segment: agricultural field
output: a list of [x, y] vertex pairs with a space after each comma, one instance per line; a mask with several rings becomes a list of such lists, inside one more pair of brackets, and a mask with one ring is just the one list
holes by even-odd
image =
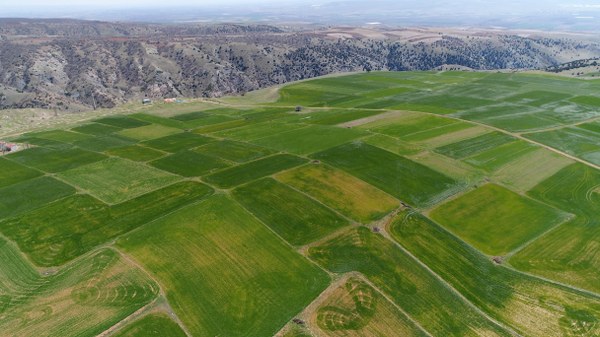
[[600, 337], [600, 121], [600, 82], [528, 73], [431, 71], [355, 73], [307, 80], [235, 98], [212, 98], [182, 105], [141, 106], [95, 114], [61, 126], [1, 137], [20, 148], [0, 155], [0, 336], [148, 337], [243, 336], [310, 337], [455, 336]]
[[153, 148], [162, 151], [174, 153], [180, 151], [194, 148], [208, 143], [212, 141], [212, 139], [204, 136], [192, 133], [184, 132], [143, 142], [142, 144]]
[[358, 130], [324, 126], [308, 126], [303, 128], [280, 133], [255, 140], [252, 143], [290, 153], [301, 155], [305, 155], [329, 148], [346, 143], [365, 135], [366, 134]]
[[348, 221], [321, 204], [299, 192], [270, 178], [266, 178], [235, 189], [233, 195], [235, 199], [276, 233], [293, 245], [304, 245], [319, 239], [348, 224]]
[[159, 188], [170, 184], [180, 179], [178, 177], [159, 170], [154, 169], [141, 164], [118, 158], [109, 158], [109, 159], [80, 167], [63, 172], [58, 175], [61, 179], [99, 199], [109, 204], [116, 204]]
[[88, 195], [73, 195], [24, 214], [1, 221], [0, 232], [15, 242], [24, 253], [35, 263], [40, 266], [49, 267], [63, 264], [122, 234], [126, 233], [159, 217], [194, 203], [211, 194], [212, 190], [205, 185], [194, 182], [183, 182], [166, 187], [114, 206], [109, 206]]
[[14, 184], [0, 189], [0, 218], [7, 218], [21, 213], [25, 213], [73, 194], [77, 191], [75, 188], [53, 178], [44, 176]]
[[143, 162], [147, 162], [152, 160], [157, 159], [166, 155], [166, 153], [161, 151], [155, 150], [150, 148], [137, 145], [131, 145], [129, 146], [121, 147], [108, 150], [106, 153], [110, 155], [135, 161]]
[[537, 201], [529, 199], [498, 185], [487, 184], [441, 205], [431, 212], [431, 218], [435, 220], [482, 252], [491, 255], [503, 256], [568, 219], [569, 215], [554, 209]]
[[537, 240], [515, 255], [511, 262], [517, 268], [528, 271], [596, 292], [600, 291], [600, 285], [598, 281], [598, 270], [600, 266], [597, 247], [600, 236], [600, 172], [587, 166], [578, 163], [566, 167], [551, 177], [545, 180], [528, 192], [529, 195], [561, 209], [575, 214], [575, 218]]
[[102, 136], [100, 137], [90, 138], [80, 141], [73, 143], [73, 145], [83, 149], [92, 151], [101, 152], [116, 148], [132, 145], [132, 144], [136, 143], [136, 140], [117, 134], [110, 135]]
[[1, 158], [0, 159], [0, 171], [4, 173], [0, 177], [0, 188], [7, 186], [37, 177], [43, 174], [36, 170], [26, 167], [14, 162]]
[[102, 136], [109, 135], [118, 131], [122, 130], [121, 128], [104, 124], [98, 123], [90, 123], [75, 127], [70, 130], [80, 133], [87, 134], [95, 136]]
[[42, 147], [36, 147], [12, 154], [7, 158], [23, 165], [50, 173], [55, 173], [64, 171], [100, 161], [108, 157], [101, 154], [77, 148], [63, 149], [57, 149]]
[[128, 325], [124, 328], [116, 333], [113, 337], [141, 337], [145, 336], [150, 337], [185, 337], [187, 336], [178, 324], [172, 321], [166, 314], [161, 313], [159, 314], [150, 314]]
[[191, 177], [200, 176], [213, 170], [220, 169], [227, 167], [228, 163], [220, 159], [206, 155], [193, 151], [184, 150], [149, 163], [156, 168], [186, 177]]
[[436, 151], [441, 154], [456, 159], [463, 159], [470, 156], [476, 155], [491, 150], [515, 140], [515, 139], [502, 133], [494, 132], [471, 138], [437, 148]]
[[416, 206], [423, 206], [439, 195], [442, 194], [456, 185], [455, 181], [441, 173], [403, 157], [361, 142], [354, 142], [332, 148], [312, 155], [313, 159], [323, 161], [333, 166], [346, 171], [399, 199]]
[[0, 272], [0, 282], [2, 286], [0, 314], [0, 330], [12, 336], [95, 336], [154, 300], [158, 294], [159, 288], [157, 284], [147, 277], [145, 273], [129, 263], [112, 249], [101, 249], [93, 254], [62, 268], [53, 275], [41, 276], [6, 240], [0, 239], [0, 253], [3, 263]]
[[165, 126], [157, 124], [151, 124], [149, 125], [143, 126], [135, 128], [131, 128], [120, 131], [118, 134], [130, 138], [142, 141], [143, 140], [149, 140], [168, 136], [182, 132], [180, 129]]
[[275, 173], [295, 167], [307, 163], [306, 159], [286, 154], [279, 154], [250, 162], [220, 171], [206, 177], [206, 181], [221, 188], [231, 188], [251, 181], [271, 175]]
[[508, 332], [471, 307], [459, 296], [447, 288], [442, 281], [432, 274], [402, 249], [382, 236], [364, 227], [351, 229], [342, 234], [309, 249], [309, 256], [319, 264], [331, 272], [338, 273], [359, 272], [385, 293], [404, 311], [419, 322], [426, 331], [438, 336], [475, 336], [479, 335], [500, 336], [510, 336]]
[[258, 159], [274, 153], [274, 151], [270, 149], [246, 143], [227, 140], [216, 142], [207, 144], [196, 149], [195, 151], [200, 153], [219, 158], [238, 163], [243, 163], [249, 161]]
[[498, 264], [501, 260], [493, 261], [425, 217], [413, 211], [403, 211], [391, 222], [389, 230], [392, 237], [467, 298], [492, 317], [498, 318], [510, 329], [524, 336], [595, 336], [600, 330], [597, 324], [600, 311], [600, 297], [571, 289], [523, 274]]
[[156, 276], [159, 282], [169, 289], [166, 296], [175, 312], [193, 335], [202, 336], [258, 336], [273, 335], [296, 313], [304, 307], [326, 287], [329, 280], [327, 275], [285, 244], [259, 221], [229, 198], [222, 196], [215, 196], [201, 203], [174, 213], [144, 228], [120, 239], [117, 245]]
[[278, 175], [277, 179], [307, 194], [348, 217], [362, 223], [369, 223], [385, 216], [398, 207], [399, 201], [387, 194], [360, 180], [349, 174], [326, 165], [309, 165], [285, 172]]
[[552, 147], [588, 161], [593, 164], [600, 165], [600, 130], [598, 130], [598, 122], [586, 125], [585, 124], [575, 127], [569, 127], [556, 130], [525, 134], [525, 137]]
[[396, 335], [409, 337], [428, 336], [415, 323], [410, 321], [406, 315], [392, 304], [365, 281], [357, 277], [351, 277], [332, 291], [329, 295], [310, 316], [310, 324], [313, 329], [318, 330], [317, 335], [324, 335], [336, 337], [369, 336], [392, 336]]

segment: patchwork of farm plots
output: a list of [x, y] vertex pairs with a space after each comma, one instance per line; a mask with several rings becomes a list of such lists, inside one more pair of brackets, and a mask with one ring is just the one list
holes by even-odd
[[291, 336], [600, 336], [600, 109], [599, 82], [529, 74], [450, 72], [374, 72], [306, 81], [282, 87], [279, 100], [260, 106], [227, 106], [166, 117], [143, 113], [105, 117], [61, 129], [32, 132], [13, 137], [24, 149], [0, 158], [0, 335], [19, 336]]

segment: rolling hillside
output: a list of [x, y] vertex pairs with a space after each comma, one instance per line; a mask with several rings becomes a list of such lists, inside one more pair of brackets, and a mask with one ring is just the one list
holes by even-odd
[[465, 29], [376, 27], [325, 27], [309, 25], [280, 26], [227, 24], [220, 25], [116, 23], [93, 21], [0, 19], [0, 109], [19, 108], [38, 108], [69, 113], [99, 108], [111, 108], [124, 102], [139, 101], [145, 97], [160, 99], [168, 97], [218, 97], [229, 94], [243, 94], [252, 90], [333, 73], [369, 70], [409, 70], [460, 69], [492, 70], [541, 69], [581, 59], [600, 57], [600, 45], [595, 36], [553, 33]]
[[369, 72], [297, 82], [284, 86], [274, 95], [270, 90], [214, 100], [212, 106], [201, 104], [142, 106], [134, 113], [95, 117], [57, 128], [23, 133], [6, 140], [19, 144], [21, 150], [0, 157], [0, 275], [0, 336], [277, 336], [281, 337], [360, 336], [600, 336], [600, 95], [600, 82], [539, 74], [430, 71], [426, 72]]

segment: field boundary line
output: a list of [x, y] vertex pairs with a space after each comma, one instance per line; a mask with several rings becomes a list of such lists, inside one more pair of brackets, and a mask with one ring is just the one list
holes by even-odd
[[361, 273], [357, 273], [359, 278], [363, 281], [368, 284], [383, 297], [399, 311], [410, 321], [418, 328], [428, 336], [433, 337], [433, 335], [427, 330], [417, 321], [413, 317], [407, 313], [394, 301], [391, 298], [375, 285], [365, 276]]
[[[170, 305], [167, 298], [163, 288], [156, 278], [156, 276], [147, 270], [136, 260], [128, 254], [114, 247], [108, 248], [114, 251], [131, 265], [142, 271], [146, 276], [156, 283], [159, 289], [159, 294], [151, 304], [155, 304], [162, 297], [166, 303], [165, 303], [170, 312], [168, 313], [171, 319], [175, 321], [182, 329], [186, 334], [187, 336], [192, 337], [192, 335], [187, 328], [174, 311]], [[116, 324], [117, 325], [131, 317], [131, 315]]]
[[[270, 177], [276, 181], [303, 195], [313, 201], [319, 204], [327, 209], [331, 211], [345, 220], [351, 225], [352, 224], [363, 224], [359, 222], [352, 219], [348, 217], [336, 210], [324, 204], [324, 203], [308, 194], [284, 182], [283, 182], [276, 178], [277, 173], [270, 176]], [[347, 227], [349, 226], [345, 226], [343, 227]]]
[[[317, 297], [297, 315], [308, 321], [317, 308], [319, 306], [329, 298], [331, 292], [336, 290], [351, 278], [356, 278], [370, 286], [397, 310], [409, 321], [414, 324], [416, 328], [417, 328], [430, 337], [434, 337], [431, 333], [422, 327], [420, 323], [407, 313], [376, 286], [365, 276], [361, 273], [357, 271], [353, 271], [341, 274], [335, 274], [340, 276], [339, 278], [330, 283], [330, 285]], [[280, 337], [287, 331], [285, 326], [275, 334], [274, 337]], [[306, 328], [315, 336], [320, 337], [324, 335], [315, 333], [310, 327]]]
[[506, 254], [505, 256], [507, 260], [513, 256], [517, 254], [522, 250], [529, 246], [539, 239], [562, 226], [566, 224], [577, 217], [575, 214], [566, 213], [567, 215], [562, 221], [529, 240]]
[[450, 119], [458, 120], [486, 127], [491, 129], [525, 141], [536, 145], [546, 149], [573, 160], [594, 168], [600, 171], [600, 166], [592, 163], [585, 160], [569, 154], [565, 152], [523, 136], [519, 133], [510, 132], [510, 131], [502, 129], [480, 122], [463, 119], [462, 118], [445, 115], [428, 112], [420, 112], [422, 113], [432, 115], [439, 116]]
[[509, 263], [508, 265], [503, 265], [502, 267], [516, 272], [531, 278], [538, 279], [563, 288], [568, 289], [572, 291], [581, 293], [582, 294], [586, 294], [600, 300], [600, 293], [598, 293], [588, 290], [570, 285], [554, 280], [547, 278], [543, 276], [524, 271], [519, 270], [514, 267]]
[[565, 124], [560, 125], [555, 127], [551, 127], [546, 129], [542, 129], [534, 131], [528, 131], [522, 132], [519, 134], [531, 134], [545, 132], [560, 130], [565, 128], [574, 127], [578, 127], [578, 126], [583, 124], [592, 123], [600, 120], [600, 116], [596, 116], [591, 118], [573, 123]]
[[510, 327], [503, 323], [491, 317], [491, 316], [475, 305], [445, 280], [441, 276], [436, 273], [428, 266], [392, 238], [391, 237], [386, 228], [382, 228], [381, 232], [384, 237], [390, 241], [404, 253], [414, 260], [422, 267], [428, 271], [431, 275], [439, 281], [450, 291], [460, 298], [466, 305], [470, 307], [489, 321], [506, 332], [514, 336], [524, 337], [518, 333]]
[[[335, 274], [327, 270], [311, 259], [299, 251], [296, 247], [291, 244], [277, 233], [274, 230], [261, 220], [252, 212], [234, 198], [230, 196], [227, 196], [228, 199], [235, 203], [251, 216], [254, 219], [264, 226], [269, 231], [275, 235], [283, 244], [288, 246], [295, 252], [301, 256], [305, 258], [306, 261], [322, 271], [329, 277], [329, 284], [323, 291], [327, 290], [335, 280]], [[276, 333], [278, 333], [283, 330], [290, 320], [295, 316], [303, 312], [304, 308], [301, 311], [290, 317], [284, 325], [278, 329]]]
[[[351, 277], [354, 272], [350, 272], [340, 275], [342, 276], [334, 280], [309, 304], [305, 307], [296, 316], [302, 317], [307, 321], [309, 321], [310, 314], [314, 312], [317, 306], [321, 304], [327, 299], [330, 294], [328, 294], [341, 286]], [[279, 330], [273, 337], [281, 337], [286, 331], [287, 324]], [[315, 334], [311, 328], [306, 328], [311, 332], [313, 336], [320, 336], [319, 334]]]
[[[600, 299], [600, 293], [598, 293], [580, 288], [570, 285], [566, 284], [541, 276], [531, 273], [519, 270], [510, 265], [509, 260], [507, 263], [500, 266], [509, 269], [513, 271], [532, 278], [537, 279], [548, 282], [555, 285], [577, 292], [585, 293]], [[463, 240], [458, 236], [437, 222], [427, 216], [423, 215], [438, 228], [451, 236], [457, 240], [461, 243], [474, 250], [478, 254], [482, 256], [487, 257], [487, 256]], [[555, 226], [557, 228], [568, 222], [566, 221]], [[389, 237], [394, 243], [399, 244], [393, 238]], [[389, 235], [386, 227], [386, 234]]]
[[136, 232], [149, 225], [157, 221], [169, 216], [173, 214], [189, 207], [195, 206], [207, 200], [212, 196], [216, 195], [214, 188], [213, 193], [206, 196], [201, 199], [185, 205], [174, 210], [170, 212], [162, 214], [159, 216], [129, 231], [116, 236], [103, 244], [98, 246], [94, 248], [94, 250], [102, 247], [106, 247], [114, 249], [118, 249], [114, 245], [119, 239], [128, 234]]
[[[307, 257], [298, 250], [298, 246], [294, 246], [282, 237], [269, 226], [260, 219], [252, 212], [234, 198], [228, 195], [227, 198], [238, 205], [254, 219], [264, 226], [269, 231], [279, 238], [283, 243], [289, 247], [294, 251], [300, 255], [305, 257], [309, 262], [323, 271], [330, 277], [330, 284], [333, 279], [333, 275], [336, 275], [330, 272], [312, 260]], [[343, 227], [339, 230], [349, 227], [350, 226]]]
[[95, 336], [98, 337], [107, 337], [112, 336], [117, 333], [130, 322], [135, 322], [139, 317], [143, 317], [145, 314], [149, 312], [155, 307], [159, 297], [157, 296], [152, 302], [140, 308], [131, 314], [102, 332]]

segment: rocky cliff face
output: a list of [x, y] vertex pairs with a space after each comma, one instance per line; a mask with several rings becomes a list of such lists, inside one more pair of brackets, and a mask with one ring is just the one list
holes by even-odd
[[93, 107], [110, 107], [132, 99], [172, 97], [206, 97], [236, 94], [276, 84], [338, 72], [365, 70], [430, 70], [449, 65], [476, 70], [542, 68], [578, 59], [600, 56], [600, 44], [569, 39], [538, 36], [528, 37], [496, 33], [468, 34], [425, 30], [295, 29], [256, 25], [216, 25], [212, 26], [131, 24], [61, 20], [13, 20], [0, 20], [0, 108], [19, 108], [32, 107], [68, 110], [81, 110]]

